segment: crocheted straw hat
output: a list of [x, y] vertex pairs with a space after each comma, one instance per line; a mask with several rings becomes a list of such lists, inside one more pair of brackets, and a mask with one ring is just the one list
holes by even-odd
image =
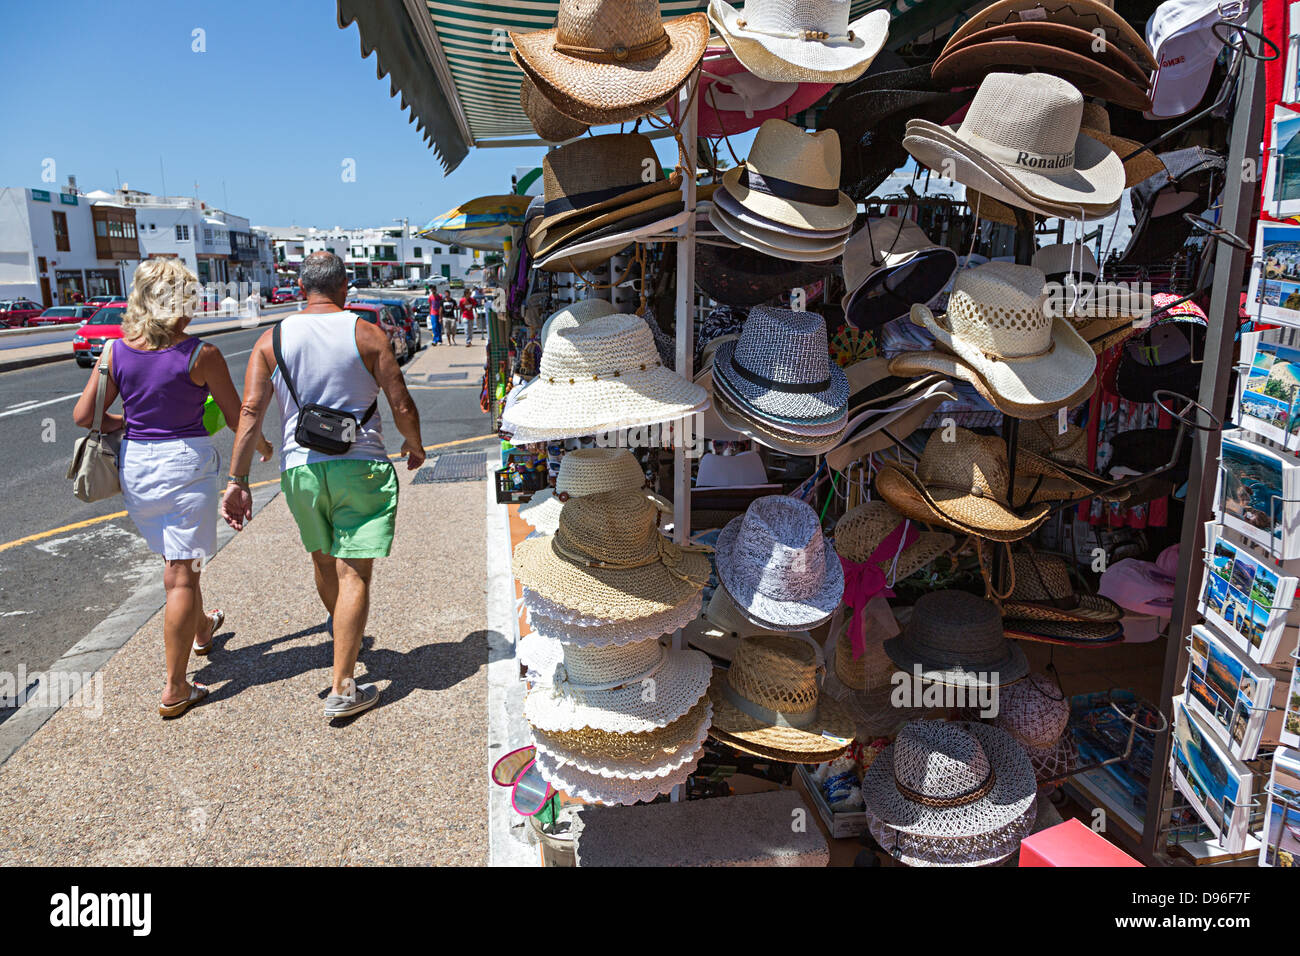
[[792, 755], [791, 762], [808, 763], [824, 762], [845, 751], [856, 733], [852, 720], [840, 705], [830, 697], [818, 694], [819, 673], [825, 669], [816, 643], [788, 635], [746, 637], [740, 641], [729, 669], [716, 671], [709, 693], [715, 711], [710, 734], [724, 743], [750, 753]]
[[[1050, 204], [1108, 206], [1118, 202], [1124, 189], [1125, 173], [1122, 162], [1113, 150], [1080, 131], [1084, 97], [1069, 81], [1040, 72], [1021, 75], [995, 72], [986, 74], [960, 126], [946, 127], [920, 119], [909, 120], [904, 145], [919, 162], [932, 169], [950, 170], [952, 179], [967, 184], [967, 172], [982, 172], [971, 184], [997, 199], [1017, 205], [1020, 192]], [[926, 142], [911, 142], [914, 132], [925, 136]], [[987, 189], [980, 183], [990, 177], [996, 185]]]
[[947, 44], [956, 46], [981, 30], [1008, 23], [1032, 22], [1038, 18], [1088, 31], [1103, 31], [1106, 45], [1115, 47], [1149, 73], [1158, 69], [1159, 65], [1146, 42], [1106, 0], [999, 0], [974, 14], [953, 32]]
[[537, 750], [549, 755], [561, 765], [571, 766], [583, 772], [609, 778], [644, 780], [664, 776], [678, 769], [698, 751], [707, 735], [712, 709], [709, 699], [703, 696], [685, 715], [662, 728], [643, 733], [628, 734], [585, 728], [578, 730], [553, 733], [532, 728], [532, 740]]
[[769, 119], [760, 126], [744, 164], [723, 174], [722, 186], [741, 206], [763, 218], [791, 227], [824, 231], [837, 231], [850, 227], [856, 217], [856, 204], [839, 190], [840, 150], [838, 134], [833, 130], [809, 133], [783, 120]]
[[1041, 503], [1029, 506], [1024, 517], [1013, 512], [1007, 503], [1008, 483], [1006, 448], [1002, 438], [980, 435], [957, 428], [952, 442], [944, 442], [942, 429], [933, 430], [914, 473], [890, 462], [882, 466], [876, 476], [876, 490], [895, 510], [906, 517], [999, 541], [1015, 541], [1027, 536], [1048, 518], [1049, 506]]
[[613, 314], [618, 314], [619, 310], [610, 301], [597, 298], [591, 298], [563, 306], [551, 315], [542, 323], [539, 338], [544, 348], [553, 331], [569, 328], [575, 328], [594, 319]]
[[709, 563], [706, 555], [682, 549], [664, 537], [658, 529], [659, 508], [642, 494], [634, 491], [611, 491], [572, 499], [563, 506], [556, 535], [527, 538], [516, 546], [513, 561], [515, 578], [548, 600], [589, 617], [622, 622], [662, 613], [682, 604], [702, 589], [709, 579]]
[[[701, 594], [695, 594], [684, 603], [665, 612], [629, 621], [613, 622], [598, 618], [586, 618], [539, 596], [529, 588], [524, 588], [524, 602], [532, 635], [554, 644], [583, 644], [590, 647], [604, 647], [638, 642], [672, 633], [695, 620], [701, 611], [702, 599]], [[560, 649], [556, 646], [549, 653], [559, 659]]]
[[773, 81], [818, 82], [837, 84], [850, 82], [862, 75], [885, 44], [890, 20], [888, 11], [876, 10], [850, 23], [851, 0], [747, 0], [743, 12], [720, 0], [710, 0], [707, 17], [736, 56], [757, 76]]
[[556, 790], [584, 803], [616, 806], [647, 802], [685, 782], [695, 770], [703, 753], [703, 746], [694, 750], [680, 766], [665, 775], [645, 778], [614, 778], [586, 772], [571, 764], [562, 763], [550, 754], [538, 751], [535, 764], [545, 780]]
[[1005, 637], [1000, 613], [993, 603], [964, 591], [942, 590], [925, 593], [917, 601], [902, 634], [884, 641], [884, 650], [899, 668], [910, 674], [919, 666], [923, 681], [951, 686], [974, 687], [1001, 687], [1022, 679], [1029, 671], [1023, 650]]
[[1078, 593], [1065, 562], [1061, 557], [1030, 552], [1013, 554], [1012, 561], [1014, 584], [1011, 596], [1002, 604], [1005, 618], [1053, 621], [1078, 621], [1092, 623], [1114, 623], [1123, 616], [1123, 610], [1109, 598]]
[[745, 618], [722, 586], [715, 588], [702, 617], [685, 626], [683, 636], [690, 645], [720, 660], [730, 661], [741, 639], [745, 637], [781, 633], [761, 628]]
[[558, 527], [559, 517], [563, 504], [571, 498], [615, 490], [639, 490], [646, 486], [644, 470], [630, 451], [618, 448], [592, 448], [569, 451], [561, 461], [555, 487], [544, 489], [534, 494], [531, 500], [519, 505], [519, 517], [544, 534], [554, 534]]
[[509, 32], [515, 48], [512, 58], [562, 114], [594, 126], [630, 121], [662, 104], [685, 83], [702, 59], [710, 29], [706, 15], [702, 12], [663, 22], [657, 0], [560, 0], [554, 29], [526, 33]]
[[589, 128], [587, 124], [564, 115], [539, 91], [531, 79], [525, 73], [520, 88], [520, 102], [522, 110], [539, 137], [551, 143], [561, 143], [582, 136]]
[[876, 566], [885, 573], [887, 584], [901, 581], [925, 567], [955, 545], [954, 538], [950, 534], [921, 531], [916, 539], [898, 553], [878, 554], [881, 545], [906, 519], [883, 501], [867, 501], [841, 516], [835, 527], [833, 545], [839, 557], [858, 563], [867, 562], [874, 554]]
[[926, 305], [914, 304], [911, 313], [913, 323], [929, 329], [939, 347], [961, 358], [967, 368], [954, 369], [954, 375], [981, 378], [989, 390], [1019, 405], [1057, 408], [1092, 380], [1097, 356], [1066, 319], [1049, 317], [1044, 310], [1046, 277], [1039, 269], [1002, 262], [991, 262], [960, 273], [949, 298], [946, 313], [937, 319]]
[[695, 650], [672, 650], [656, 639], [631, 644], [600, 648], [564, 644], [563, 659], [551, 675], [544, 675], [525, 699], [524, 714], [531, 726], [555, 734], [588, 728], [616, 733], [647, 733], [680, 719], [703, 698], [710, 680], [711, 666], [707, 655]]
[[577, 328], [558, 331], [543, 350], [538, 377], [530, 384], [527, 401], [516, 403], [502, 419], [506, 428], [523, 430], [541, 440], [572, 437], [677, 419], [699, 409], [709, 398], [702, 388], [662, 367], [650, 330], [642, 317], [620, 314], [597, 318]]
[[920, 227], [909, 219], [898, 217], [883, 217], [866, 223], [845, 245], [843, 264], [846, 292], [842, 300], [846, 321], [859, 328], [872, 329], [908, 314], [912, 303], [928, 303], [946, 288], [957, 268], [957, 255], [950, 249], [934, 244]]
[[[711, 45], [704, 56], [699, 84], [697, 121], [699, 135], [712, 138], [733, 135], [756, 128], [768, 118], [791, 118], [809, 108], [833, 88], [831, 83], [811, 82], [773, 82], [754, 75], [724, 46]], [[679, 100], [672, 99], [665, 105], [669, 116], [679, 125]]]
[[907, 724], [864, 773], [861, 790], [872, 832], [883, 847], [908, 865], [978, 865], [992, 863], [1012, 854], [1031, 830], [1036, 814], [1036, 781], [1028, 756], [1007, 732], [979, 723], [918, 720]]
[[844, 590], [844, 573], [831, 543], [824, 538], [817, 514], [806, 502], [781, 494], [754, 499], [744, 515], [729, 522], [718, 535], [714, 550], [718, 577], [742, 615], [765, 629], [781, 631], [806, 630], [828, 619], [838, 605]]

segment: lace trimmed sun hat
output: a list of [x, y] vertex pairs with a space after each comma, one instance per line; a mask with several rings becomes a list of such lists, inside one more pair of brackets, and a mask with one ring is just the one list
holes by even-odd
[[928, 592], [918, 599], [902, 634], [884, 641], [884, 649], [896, 666], [910, 675], [919, 667], [922, 680], [928, 683], [971, 688], [1001, 688], [1024, 678], [1030, 669], [1023, 651], [1016, 643], [1007, 640], [999, 611], [993, 603], [964, 591], [943, 590]]
[[534, 494], [532, 498], [519, 506], [519, 517], [544, 534], [553, 534], [557, 530], [562, 506], [571, 498], [615, 490], [641, 490], [647, 485], [644, 471], [634, 455], [625, 448], [590, 448], [571, 451], [565, 454], [561, 461], [555, 487], [544, 489]]
[[583, 802], [607, 805], [628, 805], [647, 802], [685, 782], [695, 770], [704, 751], [702, 746], [695, 749], [682, 765], [662, 776], [635, 778], [607, 777], [587, 772], [570, 763], [563, 763], [547, 752], [537, 751], [536, 766], [543, 777], [555, 789]]
[[993, 864], [1013, 854], [1032, 829], [1037, 809], [1035, 775], [1028, 756], [1010, 734], [995, 727], [969, 722], [918, 720], [903, 726], [894, 742], [885, 748], [865, 772], [860, 786], [871, 832], [881, 847], [910, 866], [944, 865], [969, 866]]
[[[661, 613], [628, 621], [613, 622], [598, 618], [585, 618], [540, 597], [529, 588], [524, 588], [524, 602], [531, 634], [521, 637], [521, 643], [534, 636], [550, 645], [573, 644], [600, 647], [633, 643], [668, 634], [687, 626], [698, 618], [702, 605], [702, 596], [696, 593], [684, 603]], [[562, 650], [556, 646], [547, 651], [548, 656], [558, 658]]]
[[831, 543], [825, 539], [817, 514], [806, 502], [788, 496], [774, 495], [755, 499], [743, 515], [730, 521], [719, 534], [714, 548], [718, 579], [745, 618], [765, 629], [779, 631], [805, 630], [829, 619], [844, 595], [844, 573]]
[[615, 733], [585, 728], [575, 731], [553, 733], [532, 728], [532, 740], [537, 750], [553, 758], [559, 767], [571, 766], [581, 772], [607, 778], [646, 780], [669, 775], [695, 757], [707, 736], [712, 710], [710, 700], [704, 696], [685, 715], [660, 729], [634, 734]]
[[864, 73], [886, 42], [890, 20], [888, 11], [878, 9], [850, 23], [851, 0], [747, 0], [743, 12], [720, 0], [710, 0], [707, 17], [739, 60], [756, 75], [771, 81], [819, 82], [837, 84], [852, 82]]

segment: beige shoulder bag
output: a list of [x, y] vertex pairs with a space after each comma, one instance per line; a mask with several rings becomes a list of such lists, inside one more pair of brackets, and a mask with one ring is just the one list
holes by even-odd
[[96, 502], [120, 493], [118, 467], [121, 432], [105, 435], [102, 431], [105, 403], [107, 378], [112, 361], [112, 340], [105, 343], [104, 354], [96, 368], [99, 377], [96, 389], [95, 414], [92, 429], [75, 443], [74, 454], [65, 478], [73, 481], [73, 495], [84, 502]]

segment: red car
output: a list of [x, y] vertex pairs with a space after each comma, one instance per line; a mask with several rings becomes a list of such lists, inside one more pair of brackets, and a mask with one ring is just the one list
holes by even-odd
[[300, 291], [297, 287], [280, 287], [273, 290], [270, 301], [274, 305], [297, 300], [301, 298]]
[[83, 323], [90, 319], [100, 309], [96, 305], [75, 305], [73, 306], [55, 306], [45, 310], [39, 315], [28, 321], [28, 327], [48, 326]]
[[125, 301], [124, 297], [119, 295], [101, 295], [89, 297], [84, 304], [94, 309], [102, 308], [119, 301]]
[[87, 323], [80, 328], [77, 335], [73, 337], [73, 355], [79, 366], [84, 368], [92, 366], [98, 358], [107, 340], [123, 338], [121, 324], [126, 305], [123, 301], [98, 310]]
[[399, 364], [405, 361], [409, 356], [405, 329], [398, 323], [389, 307], [376, 304], [348, 303], [346, 309], [366, 321], [376, 325], [385, 333], [388, 338], [395, 357]]
[[25, 299], [13, 299], [9, 300], [0, 300], [0, 327], [19, 328], [26, 326], [28, 320], [40, 314], [43, 310], [43, 306], [33, 301]]

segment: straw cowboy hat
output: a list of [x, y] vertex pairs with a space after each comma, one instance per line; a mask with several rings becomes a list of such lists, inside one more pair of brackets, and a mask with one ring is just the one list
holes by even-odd
[[1102, 0], [999, 0], [976, 13], [954, 31], [948, 42], [948, 46], [960, 45], [975, 34], [991, 27], [1007, 24], [1046, 22], [1065, 25], [1089, 32], [1100, 30], [1104, 32], [1106, 46], [1112, 46], [1148, 73], [1157, 70], [1159, 65], [1146, 42], [1113, 8], [1113, 3]]
[[[772, 81], [756, 76], [724, 46], [710, 46], [703, 60], [699, 84], [697, 122], [699, 135], [712, 138], [728, 136], [754, 129], [770, 118], [789, 119], [809, 108], [834, 87], [828, 82]], [[679, 123], [679, 101], [674, 99], [667, 102], [667, 111], [675, 123]]]
[[[915, 119], [908, 123], [904, 144], [918, 161], [932, 169], [952, 170], [952, 178], [1012, 205], [1019, 205], [1019, 190], [1031, 199], [1059, 206], [1088, 205], [1101, 208], [1117, 204], [1124, 188], [1125, 172], [1119, 157], [1110, 148], [1080, 131], [1084, 97], [1070, 82], [1041, 72], [1022, 75], [995, 72], [985, 75], [960, 127], [947, 127]], [[982, 184], [984, 179], [993, 179], [991, 189]], [[922, 143], [913, 133], [926, 137]], [[968, 178], [967, 172], [982, 173]]]
[[555, 28], [528, 33], [509, 32], [515, 48], [513, 60], [562, 114], [594, 126], [630, 121], [658, 107], [684, 84], [700, 62], [708, 41], [709, 23], [702, 12], [664, 22], [656, 0], [560, 0]]
[[1028, 664], [1022, 648], [1006, 638], [1001, 615], [993, 603], [964, 591], [942, 590], [925, 593], [917, 601], [901, 635], [884, 641], [885, 650], [897, 667], [910, 674], [918, 667], [925, 682], [957, 687], [997, 688], [1022, 679], [1028, 672]]
[[1003, 603], [1003, 614], [1005, 618], [1053, 621], [1075, 621], [1091, 623], [1114, 623], [1123, 616], [1123, 611], [1116, 603], [1104, 597], [1079, 593], [1074, 584], [1065, 561], [1060, 557], [1029, 552], [1012, 554], [1012, 571], [1014, 583], [1011, 594]]
[[845, 370], [850, 392], [847, 407], [847, 423], [841, 438], [834, 448], [826, 454], [827, 465], [837, 470], [844, 470], [853, 462], [865, 456], [892, 446], [905, 439], [923, 425], [944, 402], [958, 400], [952, 383], [937, 375], [910, 378], [890, 375], [888, 359], [874, 358], [855, 363]]
[[950, 249], [933, 243], [917, 224], [906, 218], [884, 217], [867, 222], [845, 245], [843, 266], [846, 292], [842, 300], [846, 320], [858, 328], [873, 329], [908, 314], [913, 303], [929, 303], [945, 289], [957, 269], [957, 254]]
[[765, 629], [780, 631], [806, 630], [830, 618], [844, 593], [844, 573], [831, 543], [825, 539], [816, 512], [805, 502], [781, 494], [757, 498], [741, 517], [732, 520], [719, 533], [714, 550], [718, 578], [744, 617]]
[[1131, 495], [1128, 489], [1115, 487], [1116, 483], [1096, 474], [1088, 467], [1087, 456], [1090, 445], [1086, 430], [1071, 424], [1062, 433], [1055, 423], [1045, 419], [1028, 422], [1021, 428], [1018, 456], [1029, 455], [1040, 462], [1039, 467], [1029, 469], [1045, 476], [1053, 469], [1063, 472], [1071, 484], [1065, 487], [1071, 497], [1081, 497], [1080, 491], [1112, 501], [1124, 501]]
[[742, 638], [756, 636], [778, 634], [782, 632], [762, 628], [745, 618], [723, 587], [716, 587], [702, 616], [685, 627], [683, 637], [692, 646], [707, 653], [712, 657], [725, 661], [731, 661]]
[[553, 534], [557, 529], [563, 504], [572, 498], [613, 490], [641, 490], [647, 485], [644, 470], [631, 452], [621, 448], [591, 448], [569, 451], [562, 459], [555, 487], [543, 489], [519, 506], [519, 517], [544, 534]]
[[888, 38], [889, 11], [876, 10], [850, 23], [851, 0], [747, 0], [743, 13], [721, 0], [710, 0], [708, 18], [738, 59], [757, 76], [774, 81], [819, 82], [837, 84], [850, 82], [865, 72]]
[[1063, 646], [1080, 647], [1106, 646], [1123, 642], [1124, 630], [1121, 623], [1096, 623], [1077, 621], [1055, 621], [1028, 619], [1009, 619], [1004, 622], [1006, 633], [1015, 639]]
[[1027, 536], [1046, 520], [1050, 510], [1046, 503], [1029, 505], [1024, 516], [1012, 511], [1008, 503], [1008, 471], [1006, 446], [1001, 438], [981, 435], [957, 427], [951, 443], [944, 441], [943, 430], [937, 429], [931, 434], [914, 473], [890, 462], [882, 466], [876, 476], [877, 492], [898, 512], [908, 518], [999, 541], [1015, 541]]
[[623, 490], [600, 493], [572, 499], [563, 506], [556, 535], [531, 537], [515, 546], [514, 573], [519, 582], [553, 603], [591, 618], [628, 621], [663, 613], [686, 602], [703, 588], [709, 577], [708, 557], [673, 544], [659, 532], [659, 508], [638, 491]]
[[563, 114], [540, 92], [528, 76], [524, 74], [520, 89], [520, 105], [526, 117], [539, 137], [551, 143], [562, 143], [581, 136], [589, 129], [588, 125]]
[[912, 321], [930, 331], [939, 347], [959, 359], [951, 373], [974, 383], [983, 383], [987, 390], [1019, 406], [1041, 408], [1041, 413], [1026, 417], [1037, 418], [1050, 414], [1092, 382], [1097, 358], [1089, 345], [1066, 319], [1048, 317], [1044, 310], [1046, 277], [1039, 269], [1002, 262], [991, 262], [959, 273], [944, 315], [937, 318], [926, 305], [913, 305]]
[[856, 215], [856, 204], [839, 190], [840, 152], [838, 134], [831, 130], [809, 133], [783, 120], [769, 119], [760, 126], [745, 163], [723, 174], [722, 186], [739, 204], [758, 216], [782, 225], [811, 230], [837, 232], [850, 227]]
[[512, 430], [521, 429], [537, 440], [574, 437], [676, 419], [701, 409], [709, 398], [702, 388], [663, 368], [649, 328], [639, 316], [622, 314], [599, 317], [576, 328], [562, 330], [553, 335], [543, 352], [538, 376], [529, 387], [527, 400], [515, 404], [503, 418], [503, 427]]
[[814, 641], [789, 634], [747, 637], [740, 641], [728, 670], [718, 669], [708, 692], [714, 709], [710, 736], [740, 751], [793, 763], [822, 763], [846, 751], [856, 732], [851, 716], [832, 698], [819, 692], [819, 679], [825, 668], [821, 650]]
[[907, 865], [988, 865], [1012, 855], [1032, 829], [1037, 813], [1036, 780], [1029, 758], [1010, 735], [999, 729], [978, 723], [917, 720], [903, 727], [895, 741], [882, 751], [864, 774], [861, 786], [870, 831], [883, 848]]

